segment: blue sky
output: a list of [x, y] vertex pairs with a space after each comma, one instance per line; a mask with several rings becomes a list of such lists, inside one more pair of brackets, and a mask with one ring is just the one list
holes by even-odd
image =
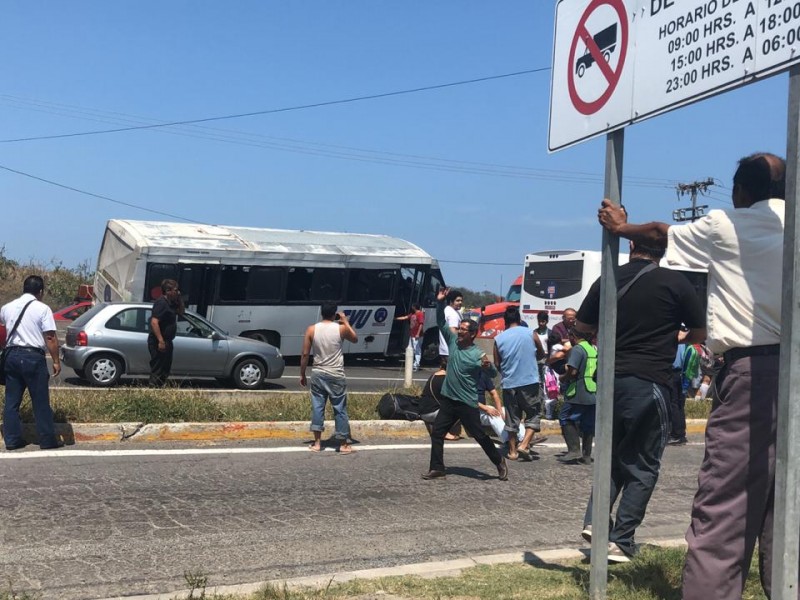
[[[8, 140], [283, 108], [434, 85], [551, 66], [554, 2], [541, 0], [405, 2], [349, 1], [124, 2], [27, 0], [6, 3], [1, 27], [4, 50], [0, 70], [0, 165], [123, 202], [214, 224], [392, 234], [409, 240], [441, 260], [444, 276], [450, 284], [498, 291], [519, 273], [525, 253], [546, 249], [599, 248], [601, 235], [594, 216], [603, 191], [604, 139], [597, 139], [552, 155], [547, 153], [550, 71], [418, 93], [178, 127], [22, 142]], [[760, 149], [784, 155], [788, 77], [781, 75], [635, 125], [626, 129], [623, 200], [634, 220], [669, 220], [678, 203], [673, 184], [714, 177], [722, 183], [707, 202], [712, 207], [729, 206], [730, 182], [737, 158]], [[1, 240], [7, 256], [21, 261], [58, 259], [70, 267], [88, 259], [94, 265], [106, 219], [169, 219], [0, 170], [3, 223]], [[500, 267], [451, 261], [508, 263]]]

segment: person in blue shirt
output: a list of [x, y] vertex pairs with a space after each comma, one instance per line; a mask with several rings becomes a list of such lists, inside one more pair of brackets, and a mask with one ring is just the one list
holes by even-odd
[[[505, 409], [506, 429], [509, 433], [509, 444], [508, 459], [513, 460], [531, 460], [529, 449], [534, 433], [541, 430], [541, 399], [539, 393], [539, 373], [537, 357], [544, 356], [544, 350], [535, 341], [536, 333], [520, 325], [521, 319], [518, 306], [510, 306], [505, 310], [504, 319], [506, 329], [495, 338], [494, 361], [502, 376], [503, 402]], [[521, 443], [517, 444], [517, 435], [524, 415], [525, 435]]]

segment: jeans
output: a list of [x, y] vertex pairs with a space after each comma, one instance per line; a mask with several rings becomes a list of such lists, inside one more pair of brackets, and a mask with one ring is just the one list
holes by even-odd
[[[636, 553], [634, 538], [636, 528], [641, 524], [659, 475], [661, 458], [667, 441], [669, 426], [666, 403], [670, 393], [667, 387], [630, 375], [615, 377], [611, 469], [610, 503], [612, 507], [619, 497], [616, 519], [610, 521], [609, 541], [615, 543], [627, 554], [632, 555]], [[592, 501], [590, 497], [584, 521], [584, 526], [591, 524]]]
[[335, 428], [334, 439], [346, 441], [350, 438], [349, 418], [347, 412], [347, 400], [346, 379], [337, 377], [323, 373], [313, 372], [309, 380], [312, 405], [312, 416], [310, 430], [318, 432], [324, 431], [325, 402], [329, 400], [334, 412]]
[[422, 337], [416, 337], [418, 338], [411, 337], [409, 342], [412, 348], [414, 357], [413, 362], [413, 369], [418, 370], [420, 366], [421, 359], [422, 343]]
[[31, 397], [39, 443], [42, 448], [55, 447], [57, 443], [53, 414], [49, 401], [49, 376], [45, 356], [38, 352], [26, 349], [11, 348], [8, 352], [5, 367], [6, 378], [5, 399], [3, 422], [5, 443], [6, 447], [20, 446], [24, 443], [20, 410], [24, 392], [27, 388]]
[[595, 435], [596, 405], [576, 404], [568, 402], [564, 402], [559, 415], [559, 422], [561, 426], [565, 425], [567, 421], [573, 421], [579, 426], [581, 433], [588, 435]]

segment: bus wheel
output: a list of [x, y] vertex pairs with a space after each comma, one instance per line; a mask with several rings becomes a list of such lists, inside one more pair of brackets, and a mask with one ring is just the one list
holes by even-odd
[[249, 390], [260, 388], [264, 382], [267, 373], [265, 365], [258, 358], [245, 358], [238, 362], [234, 368], [232, 375], [234, 383], [237, 388]]

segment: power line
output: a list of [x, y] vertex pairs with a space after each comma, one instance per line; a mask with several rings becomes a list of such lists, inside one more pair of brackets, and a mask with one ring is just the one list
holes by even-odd
[[[182, 135], [248, 146], [302, 154], [371, 163], [439, 171], [502, 177], [594, 184], [601, 183], [603, 179], [599, 174], [570, 170], [544, 169], [486, 162], [462, 160], [363, 148], [264, 135], [230, 129], [197, 125], [190, 125], [191, 130], [172, 129], [160, 131], [174, 135]], [[0, 94], [0, 101], [4, 100], [23, 104], [27, 109], [76, 118], [99, 120], [106, 122], [142, 122], [147, 119], [153, 122], [151, 118], [123, 113], [104, 111]], [[673, 187], [673, 180], [631, 176], [624, 178], [627, 185], [648, 188], [660, 188]], [[21, 108], [13, 104], [13, 108]]]
[[142, 130], [193, 124], [294, 111], [303, 110], [403, 95], [495, 80], [551, 70], [549, 66], [532, 69], [459, 81], [395, 91], [347, 98], [286, 107], [195, 119], [182, 120], [163, 123], [132, 126], [119, 128], [71, 133], [0, 140], [0, 143], [8, 143], [69, 138], [74, 137], [115, 133], [138, 130]]
[[161, 211], [122, 201], [106, 196], [98, 194], [63, 184], [2, 165], [0, 165], [0, 169], [67, 190], [104, 200], [117, 204], [132, 208], [193, 223], [202, 224], [201, 222], [185, 217]]

